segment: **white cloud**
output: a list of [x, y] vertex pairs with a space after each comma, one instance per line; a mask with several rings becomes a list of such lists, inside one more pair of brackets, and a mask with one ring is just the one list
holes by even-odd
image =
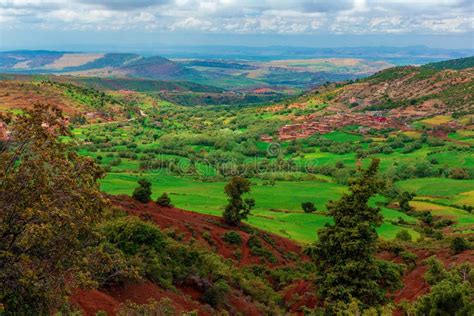
[[119, 30], [123, 29], [175, 31], [180, 30], [210, 32], [295, 34], [321, 34], [325, 33], [348, 34], [374, 34], [395, 33], [444, 34], [473, 32], [473, 24], [474, 1], [470, 0], [297, 0], [263, 0], [259, 1], [241, 0], [73, 0], [0, 0], [0, 27], [16, 28], [35, 27], [58, 29]]

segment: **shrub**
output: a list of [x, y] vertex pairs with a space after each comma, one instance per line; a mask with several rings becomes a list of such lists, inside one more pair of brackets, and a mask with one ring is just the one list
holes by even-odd
[[467, 179], [469, 178], [469, 174], [467, 173], [465, 169], [461, 168], [451, 168], [449, 172], [449, 178], [456, 179]]
[[242, 238], [240, 234], [234, 231], [229, 231], [224, 234], [223, 240], [228, 243], [230, 244], [237, 245], [241, 245], [242, 243]]
[[314, 203], [310, 202], [303, 202], [301, 205], [301, 206], [305, 213], [312, 213], [316, 211], [316, 207], [315, 207]]
[[165, 192], [156, 200], [157, 204], [164, 207], [172, 207], [171, 200], [167, 193]]
[[220, 280], [216, 282], [205, 291], [202, 297], [202, 300], [210, 305], [214, 307], [218, 307], [225, 303], [228, 295], [230, 291], [230, 287], [224, 280]]
[[148, 180], [144, 179], [140, 179], [138, 182], [139, 186], [134, 190], [133, 194], [133, 198], [143, 203], [146, 203], [150, 201], [152, 192], [151, 189], [151, 184]]
[[470, 248], [467, 242], [461, 237], [456, 237], [452, 240], [451, 244], [451, 248], [454, 252], [454, 253], [458, 254]]
[[413, 267], [416, 265], [416, 259], [418, 258], [416, 254], [409, 252], [405, 251], [401, 251], [403, 252], [400, 252], [400, 256], [403, 260], [408, 266]]
[[252, 236], [248, 239], [247, 244], [250, 249], [251, 254], [267, 260], [272, 263], [276, 263], [277, 261], [276, 257], [273, 254], [273, 253], [264, 247], [263, 247], [261, 242], [259, 238], [256, 235]]
[[403, 229], [404, 230], [400, 230], [396, 235], [396, 238], [400, 240], [406, 241], [410, 241], [412, 240], [412, 236], [410, 234], [407, 230]]
[[169, 316], [176, 315], [177, 313], [170, 299], [168, 298], [163, 298], [158, 302], [153, 299], [149, 299], [147, 304], [139, 304], [128, 301], [124, 303], [120, 304], [119, 310], [117, 314], [119, 316], [130, 316], [153, 315], [158, 315]]

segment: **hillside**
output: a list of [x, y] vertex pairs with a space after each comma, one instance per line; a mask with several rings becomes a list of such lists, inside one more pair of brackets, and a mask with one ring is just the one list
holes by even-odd
[[[186, 82], [143, 79], [8, 74], [0, 76], [0, 110], [19, 116], [16, 121], [7, 117], [0, 125], [0, 165], [3, 169], [0, 205], [21, 215], [10, 217], [2, 211], [4, 223], [12, 218], [22, 234], [9, 249], [2, 279], [18, 287], [2, 289], [0, 301], [8, 312], [22, 307], [70, 314], [77, 310], [85, 315], [174, 315], [192, 312], [198, 315], [277, 315], [333, 313], [324, 282], [333, 280], [334, 271], [342, 271], [336, 289], [349, 288], [368, 272], [373, 274], [378, 298], [368, 302], [372, 312], [399, 315], [414, 310], [423, 315], [423, 306], [438, 308], [439, 292], [449, 294], [446, 307], [456, 294], [464, 309], [470, 308], [470, 279], [458, 277], [470, 273], [474, 259], [473, 240], [474, 175], [472, 114], [466, 113], [463, 100], [471, 96], [461, 88], [453, 104], [420, 109], [414, 117], [403, 113], [412, 105], [397, 84], [417, 90], [417, 99], [430, 100], [432, 90], [422, 88], [439, 83], [437, 95], [472, 81], [469, 68], [436, 70], [423, 67], [397, 67], [353, 83], [327, 84], [300, 97], [273, 104], [247, 104], [239, 98], [273, 97], [277, 92], [267, 89], [244, 93]], [[240, 225], [230, 226], [223, 214], [242, 205], [250, 205]], [[375, 111], [370, 107], [378, 105], [376, 96], [379, 90], [389, 91], [397, 106]], [[347, 297], [335, 300], [343, 310], [365, 308]], [[38, 102], [60, 106], [67, 119], [55, 110], [32, 106]], [[64, 265], [56, 265], [50, 249], [63, 254]], [[51, 280], [52, 290], [44, 293], [39, 278]], [[467, 63], [453, 61], [434, 68], [461, 67]], [[17, 139], [25, 142], [23, 156], [18, 156]], [[8, 242], [11, 225], [0, 225]], [[430, 281], [435, 267], [439, 273], [438, 283]], [[64, 273], [51, 273], [44, 268], [63, 269]], [[225, 104], [204, 107], [214, 99]], [[436, 80], [452, 73], [451, 81]], [[349, 92], [359, 93], [360, 99], [353, 100]], [[359, 300], [367, 299], [364, 285]], [[336, 268], [328, 272], [323, 261]], [[39, 224], [27, 216], [44, 219]], [[204, 66], [224, 67], [221, 62]], [[358, 261], [369, 253], [370, 261]], [[73, 229], [87, 224], [81, 232]], [[419, 84], [408, 85], [415, 77]], [[37, 306], [46, 300], [50, 305]]]
[[[165, 102], [186, 106], [209, 105], [241, 105], [264, 104], [272, 103], [288, 97], [286, 93], [272, 90], [263, 92], [255, 91], [229, 91], [215, 86], [205, 85], [189, 81], [162, 80], [116, 77], [96, 77], [61, 75], [34, 75], [12, 74], [0, 74], [0, 109], [4, 110], [28, 107], [35, 103], [45, 103], [59, 105], [67, 114], [92, 111], [108, 111], [106, 102], [112, 102], [117, 105], [121, 103], [122, 115], [125, 111], [125, 104], [132, 105], [136, 108], [138, 104], [134, 101], [146, 102], [145, 107], [156, 106]], [[115, 112], [121, 110], [116, 107]]]
[[430, 64], [420, 67], [398, 67], [385, 70], [354, 84], [348, 85], [335, 92], [335, 100], [351, 107], [355, 110], [389, 110], [390, 115], [408, 116], [441, 114], [445, 112], [471, 112], [474, 108], [474, 57], [454, 61]]
[[[107, 285], [95, 290], [77, 290], [70, 299], [73, 305], [83, 311], [86, 316], [93, 315], [102, 310], [109, 315], [115, 315], [131, 302], [138, 304], [149, 304], [151, 299], [163, 303], [165, 299], [169, 300], [170, 308], [178, 312], [198, 311], [198, 315], [214, 315], [221, 307], [232, 315], [258, 315], [268, 313], [272, 303], [263, 301], [261, 295], [269, 295], [272, 291], [275, 299], [280, 300], [280, 309], [274, 309], [270, 312], [302, 314], [305, 309], [315, 309], [322, 304], [316, 295], [317, 287], [312, 279], [314, 271], [309, 257], [304, 254], [301, 245], [281, 237], [261, 231], [245, 225], [237, 228], [230, 227], [223, 223], [221, 218], [187, 211], [171, 207], [161, 207], [154, 203], [143, 204], [125, 196], [110, 197], [114, 206], [124, 211], [130, 216], [136, 216], [159, 227], [181, 243], [203, 248], [229, 260], [233, 266], [255, 275], [254, 285], [259, 285], [255, 289], [232, 287], [222, 306], [211, 306], [206, 300], [207, 280], [192, 276], [184, 282], [175, 284], [175, 290], [167, 289], [158, 283], [148, 280]], [[467, 251], [454, 255], [442, 248], [432, 246], [412, 248], [408, 249], [415, 257], [410, 269], [406, 269], [403, 278], [405, 286], [394, 294], [395, 303], [403, 301], [411, 302], [428, 293], [430, 287], [422, 277], [427, 269], [426, 259], [434, 255], [447, 267], [465, 262], [474, 261], [474, 251]], [[381, 246], [378, 257], [401, 264], [408, 264], [407, 259], [396, 250]], [[233, 244], [224, 238], [230, 232], [239, 234], [243, 240], [239, 243]], [[257, 243], [261, 248], [255, 248]], [[259, 283], [261, 277], [264, 283]], [[261, 291], [266, 288], [266, 293]]]

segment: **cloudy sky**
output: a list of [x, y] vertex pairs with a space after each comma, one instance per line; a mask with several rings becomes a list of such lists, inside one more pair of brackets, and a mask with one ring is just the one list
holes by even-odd
[[0, 49], [27, 48], [57, 48], [62, 46], [66, 49], [75, 47], [109, 45], [117, 48], [134, 46], [219, 44], [232, 45], [293, 45], [329, 47], [333, 46], [396, 45], [413, 45], [417, 44], [447, 48], [474, 48], [474, 0], [266, 0], [99, 0], [0, 0]]

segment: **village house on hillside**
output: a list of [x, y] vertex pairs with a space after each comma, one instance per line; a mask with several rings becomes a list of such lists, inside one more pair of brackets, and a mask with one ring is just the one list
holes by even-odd
[[354, 125], [363, 126], [369, 129], [369, 128], [380, 129], [394, 124], [392, 119], [378, 115], [378, 113], [371, 113], [370, 115], [364, 114], [342, 113], [338, 113], [330, 116], [318, 117], [314, 121], [295, 124], [288, 124], [281, 127], [278, 132], [278, 136], [280, 140], [291, 140], [301, 138], [305, 138], [317, 133], [320, 134], [325, 134], [345, 126]]

